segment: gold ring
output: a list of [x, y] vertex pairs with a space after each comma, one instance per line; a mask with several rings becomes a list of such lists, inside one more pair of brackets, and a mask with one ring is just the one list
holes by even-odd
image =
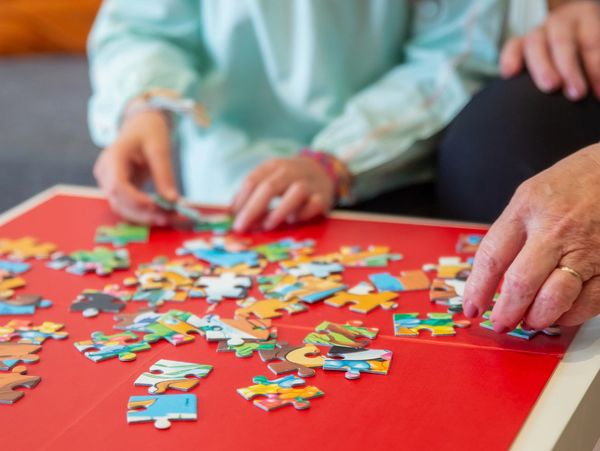
[[557, 267], [558, 270], [564, 271], [579, 279], [580, 282], [583, 283], [583, 278], [580, 273], [573, 269], [567, 266], [563, 265]]

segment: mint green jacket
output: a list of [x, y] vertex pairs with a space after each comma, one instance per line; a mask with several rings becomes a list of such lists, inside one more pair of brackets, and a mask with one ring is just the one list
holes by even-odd
[[176, 131], [181, 151], [182, 178], [187, 197], [207, 203], [229, 203], [245, 176], [260, 163], [272, 158], [290, 156], [307, 146], [332, 153], [347, 162], [356, 179], [355, 193], [358, 199], [367, 198], [390, 189], [432, 177], [431, 159], [439, 135], [489, 77], [495, 75], [508, 1], [496, 0], [105, 0], [88, 43], [93, 93], [89, 106], [89, 122], [94, 143], [105, 147], [116, 138], [123, 109], [129, 100], [152, 88], [168, 88], [204, 104], [213, 119], [209, 129], [200, 129], [188, 118], [177, 122]]

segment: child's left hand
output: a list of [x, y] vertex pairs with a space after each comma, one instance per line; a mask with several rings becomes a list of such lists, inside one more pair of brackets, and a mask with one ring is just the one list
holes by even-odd
[[[239, 232], [246, 231], [262, 219], [262, 229], [271, 230], [277, 227], [285, 221], [291, 223], [308, 220], [314, 217], [327, 213], [332, 207], [335, 201], [335, 186], [334, 182], [325, 169], [315, 160], [309, 157], [301, 156], [290, 158], [282, 158], [270, 160], [262, 164], [249, 174], [235, 198], [232, 205], [232, 209], [236, 217], [234, 229]], [[268, 211], [271, 200], [281, 196], [281, 201], [273, 210]]]

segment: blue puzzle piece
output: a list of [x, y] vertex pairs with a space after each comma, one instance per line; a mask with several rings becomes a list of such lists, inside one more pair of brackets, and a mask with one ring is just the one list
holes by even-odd
[[378, 273], [369, 275], [369, 279], [379, 292], [397, 292], [404, 291], [404, 287], [400, 281], [389, 273]]
[[7, 260], [2, 259], [0, 262], [0, 270], [7, 271], [16, 275], [21, 274], [27, 271], [31, 268], [30, 264], [23, 262]]
[[154, 426], [158, 429], [168, 429], [171, 425], [170, 420], [197, 420], [197, 405], [196, 396], [192, 394], [180, 394], [176, 395], [135, 396], [130, 397], [128, 402], [127, 423], [150, 422], [154, 422]]
[[246, 264], [251, 267], [258, 266], [259, 264], [259, 258], [257, 253], [253, 251], [246, 251], [232, 252], [218, 248], [213, 249], [197, 249], [192, 252], [196, 258], [209, 262], [211, 265], [229, 268], [242, 264]]
[[35, 305], [12, 305], [0, 302], [0, 315], [33, 315], [35, 312]]

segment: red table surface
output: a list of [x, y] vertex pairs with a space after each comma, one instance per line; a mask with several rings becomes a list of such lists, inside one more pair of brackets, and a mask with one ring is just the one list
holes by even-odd
[[[296, 344], [322, 320], [341, 322], [355, 318], [382, 330], [372, 347], [392, 350], [394, 355], [389, 376], [364, 374], [359, 381], [347, 381], [341, 372], [322, 372], [306, 381], [326, 392], [308, 411], [296, 411], [291, 407], [274, 412], [264, 412], [237, 394], [235, 389], [250, 385], [255, 375], [273, 376], [257, 355], [242, 360], [229, 353], [215, 353], [215, 347], [199, 337], [193, 344], [174, 347], [165, 342], [154, 344], [152, 350], [139, 354], [135, 362], [108, 361], [95, 364], [76, 351], [72, 342], [86, 339], [95, 330], [111, 333], [114, 320], [108, 313], [89, 320], [67, 309], [80, 290], [121, 282], [130, 272], [119, 272], [105, 279], [92, 275], [81, 277], [44, 268], [44, 262], [34, 262], [32, 271], [25, 274], [28, 284], [22, 292], [41, 293], [54, 301], [54, 308], [38, 311], [32, 319], [36, 323], [46, 320], [64, 323], [71, 337], [64, 341], [48, 340], [40, 353], [41, 362], [29, 366], [29, 374], [42, 375], [42, 382], [33, 390], [24, 389], [25, 397], [12, 406], [0, 406], [0, 422], [3, 448], [14, 450], [53, 449], [170, 449], [187, 446], [209, 449], [299, 449], [348, 450], [383, 446], [393, 449], [506, 449], [514, 439], [576, 331], [566, 329], [561, 337], [538, 337], [530, 342], [495, 334], [480, 327], [478, 319], [469, 329], [459, 329], [456, 337], [433, 338], [426, 335], [413, 339], [393, 337], [392, 312], [379, 309], [366, 316], [321, 304], [310, 307], [310, 312], [275, 319], [280, 339]], [[333, 252], [343, 245], [388, 245], [405, 256], [384, 270], [394, 273], [406, 269], [415, 269], [444, 255], [453, 255], [458, 234], [474, 231], [470, 228], [338, 219], [330, 219], [299, 228], [250, 236], [256, 244], [287, 236], [317, 239], [317, 253]], [[133, 387], [133, 381], [160, 358], [212, 364], [216, 368], [193, 392], [198, 396], [198, 422], [174, 422], [170, 431], [158, 431], [150, 424], [126, 424], [126, 406], [129, 396], [148, 394], [144, 387]], [[0, 227], [0, 237], [31, 236], [56, 243], [64, 251], [92, 248], [96, 226], [117, 222], [104, 200], [58, 195]], [[191, 232], [155, 229], [148, 245], [129, 245], [133, 267], [158, 255], [172, 256], [183, 240], [202, 235]], [[398, 312], [444, 312], [444, 308], [430, 304], [427, 292], [400, 294]], [[166, 303], [161, 309], [179, 308], [203, 315], [208, 304], [203, 300], [192, 300], [182, 303]], [[374, 269], [347, 269], [343, 279], [350, 285], [366, 279]], [[236, 307], [233, 301], [224, 301], [215, 312], [229, 318]], [[146, 304], [128, 305], [127, 312]]]

